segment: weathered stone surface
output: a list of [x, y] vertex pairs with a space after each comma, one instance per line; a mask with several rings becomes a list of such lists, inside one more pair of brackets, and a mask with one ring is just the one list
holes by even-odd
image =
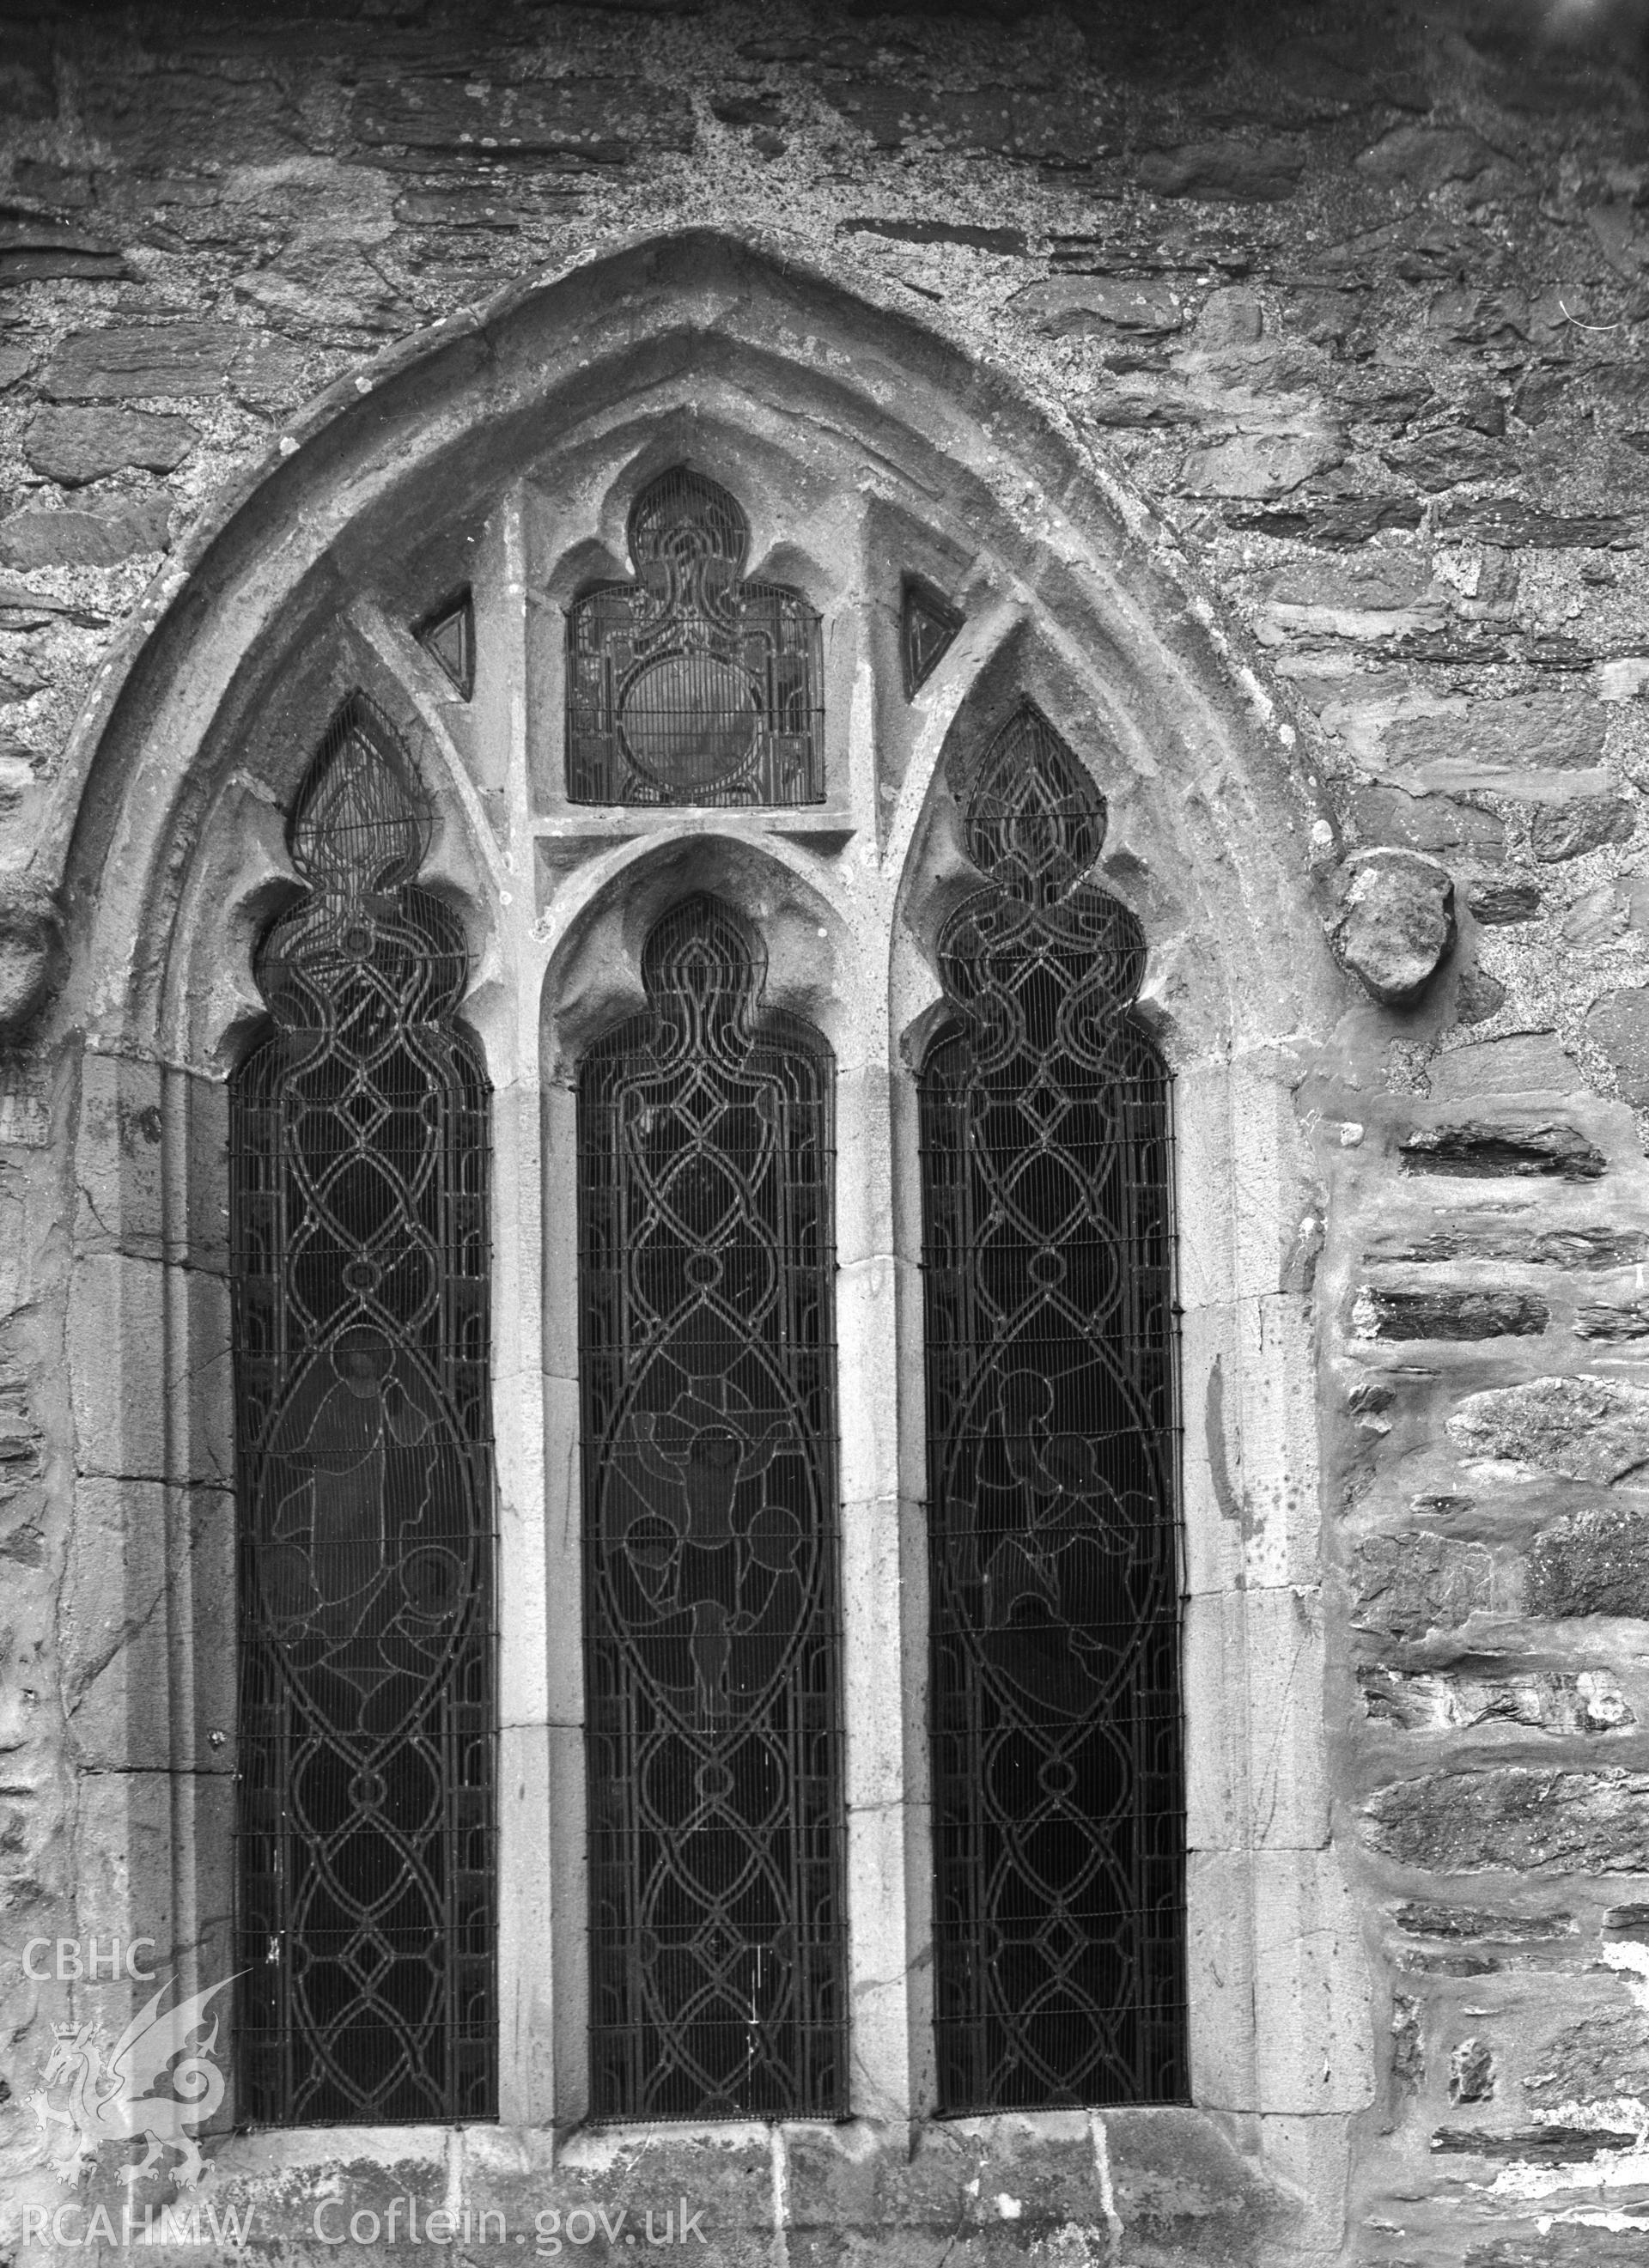
[[1465, 2257], [1465, 2268], [1642, 2268], [1642, 2232], [1585, 2223], [1554, 2223], [1548, 2213], [1516, 2233], [1497, 2236], [1483, 2244], [1472, 2244]]
[[136, 411], [49, 407], [37, 414], [25, 437], [25, 457], [33, 468], [65, 486], [79, 486], [132, 466], [162, 473], [174, 469], [188, 454], [198, 438], [195, 428], [182, 417]]
[[1467, 427], [1441, 427], [1381, 452], [1388, 468], [1433, 494], [1453, 486], [1492, 476], [1501, 464], [1501, 453], [1493, 440]]
[[1547, 1302], [1532, 1293], [1502, 1290], [1449, 1289], [1411, 1291], [1366, 1286], [1358, 1294], [1352, 1322], [1358, 1336], [1383, 1340], [1439, 1340], [1473, 1341], [1496, 1337], [1538, 1335], [1549, 1328], [1550, 1312]]
[[1509, 925], [1536, 918], [1541, 911], [1542, 894], [1539, 883], [1523, 879], [1473, 876], [1463, 886], [1467, 907], [1478, 922], [1489, 926]]
[[1587, 949], [1611, 941], [1623, 934], [1632, 920], [1631, 891], [1628, 878], [1621, 877], [1603, 881], [1575, 901], [1564, 916], [1560, 931], [1564, 943]]
[[1203, 405], [1187, 392], [1151, 376], [1125, 376], [1118, 380], [1096, 385], [1083, 404], [1084, 420], [1100, 428], [1165, 430], [1201, 425], [1204, 414]]
[[[1579, 1227], [1542, 1232], [1524, 1244], [1521, 1240], [1513, 1240], [1518, 1249], [1506, 1251], [1505, 1256], [1524, 1256], [1535, 1264], [1596, 1270], [1643, 1263], [1649, 1259], [1649, 1235], [1641, 1231], [1608, 1227]], [[1501, 1256], [1498, 1249], [1490, 1249], [1487, 1256]]]
[[236, 362], [258, 344], [258, 335], [227, 323], [181, 322], [160, 325], [120, 326], [69, 335], [54, 351], [40, 375], [41, 390], [50, 398], [61, 401], [197, 398], [224, 393]]
[[11, 652], [0, 646], [0, 707], [25, 700], [41, 689], [48, 682], [27, 652], [21, 651]]
[[1632, 520], [1619, 514], [1561, 514], [1541, 510], [1515, 497], [1455, 500], [1441, 509], [1441, 523], [1448, 531], [1508, 549], [1534, 548], [1631, 548], [1642, 540]]
[[1388, 43], [1372, 35], [1368, 28], [1332, 29], [1285, 41], [1270, 60], [1285, 89], [1299, 99], [1331, 104], [1336, 112], [1342, 106], [1361, 107], [1379, 100], [1394, 107], [1424, 111], [1431, 107], [1423, 79], [1405, 70]]
[[1272, 606], [1301, 607], [1352, 613], [1410, 610], [1432, 596], [1436, 588], [1428, 559], [1413, 554], [1382, 550], [1357, 559], [1292, 562], [1271, 577], [1266, 595]]
[[1637, 2010], [1618, 2013], [1598, 2009], [1583, 2022], [1569, 2026], [1551, 2038], [1541, 2042], [1535, 2069], [1521, 2090], [1536, 2104], [1571, 2102], [1597, 2102], [1627, 2094], [1649, 2100], [1649, 2024]]
[[900, 242], [920, 244], [957, 244], [971, 248], [1006, 254], [1023, 254], [1027, 242], [1023, 230], [931, 219], [915, 220], [874, 217], [857, 217], [845, 219], [837, 226], [839, 234], [867, 233]]
[[1453, 880], [1446, 867], [1422, 854], [1401, 850], [1377, 850], [1358, 854], [1347, 863], [1341, 912], [1332, 934], [1336, 954], [1375, 999], [1389, 1006], [1416, 1001], [1442, 961], [1454, 937]]
[[1517, 1464], [1575, 1479], [1615, 1484], [1649, 1465], [1649, 1389], [1611, 1378], [1548, 1376], [1469, 1395], [1447, 1420], [1447, 1434], [1468, 1455]]
[[1529, 1550], [1526, 1565], [1526, 1602], [1529, 1614], [1557, 1619], [1598, 1615], [1649, 1617], [1649, 1515], [1632, 1507], [1605, 1505], [1568, 1515], [1541, 1531]]
[[1398, 1927], [1413, 1934], [1451, 1940], [1485, 1940], [1502, 1943], [1549, 1942], [1573, 1936], [1577, 1931], [1572, 1916], [1565, 1911], [1526, 1915], [1469, 1907], [1432, 1905], [1408, 1903], [1398, 1907], [1395, 1918]]
[[486, 150], [579, 156], [596, 162], [624, 162], [636, 148], [691, 150], [695, 130], [691, 106], [682, 90], [640, 77], [583, 77], [514, 84], [452, 77], [410, 77], [365, 89], [357, 97], [350, 114], [355, 132], [367, 144], [397, 144], [419, 150]]
[[1116, 136], [1121, 118], [1114, 107], [1088, 94], [1000, 85], [954, 91], [841, 80], [828, 82], [822, 90], [827, 100], [860, 128], [879, 148], [892, 149], [917, 136], [947, 148], [997, 151], [1009, 156], [1084, 164], [1103, 154]]
[[1169, 284], [1159, 280], [1062, 275], [1023, 288], [1010, 302], [1034, 328], [1050, 335], [1102, 335], [1116, 328], [1145, 337], [1162, 337], [1182, 328], [1186, 317], [1180, 298]]
[[1455, 791], [1477, 789], [1517, 793], [1520, 778], [1528, 773], [1581, 770], [1600, 765], [1604, 754], [1605, 718], [1601, 704], [1559, 691], [1475, 701], [1466, 712], [1399, 718], [1386, 726], [1380, 740], [1383, 761], [1414, 776], [1424, 787]]
[[1373, 1848], [1402, 1863], [1449, 1874], [1500, 1867], [1513, 1872], [1551, 1867], [1587, 1874], [1649, 1872], [1649, 1774], [1618, 1768], [1584, 1771], [1509, 1766], [1486, 1771], [1432, 1774], [1383, 1788], [1365, 1805], [1367, 1838]]
[[1387, 187], [1431, 192], [1450, 180], [1473, 179], [1492, 162], [1493, 153], [1474, 135], [1464, 129], [1403, 124], [1392, 129], [1356, 158], [1357, 170], [1366, 179]]
[[1455, 1020], [1462, 1027], [1471, 1027], [1488, 1020], [1499, 1012], [1507, 997], [1506, 987], [1496, 977], [1475, 964], [1461, 968], [1456, 983], [1454, 1000]]
[[1526, 296], [1517, 290], [1483, 291], [1467, 281], [1446, 286], [1432, 296], [1426, 315], [1428, 328], [1461, 344], [1513, 347], [1530, 332], [1530, 312]]
[[1425, 2071], [1422, 2004], [1412, 1994], [1394, 1993], [1390, 2027], [1392, 2040], [1391, 2060], [1392, 2077], [1397, 2088], [1404, 2094], [1415, 2094], [1424, 2083]]
[[1586, 1032], [1615, 1067], [1623, 1099], [1637, 1107], [1649, 1104], [1649, 988], [1631, 986], [1606, 993], [1594, 1002], [1586, 1019]]
[[1334, 393], [1349, 423], [1388, 430], [1404, 428], [1437, 400], [1432, 377], [1424, 371], [1381, 363], [1361, 366], [1352, 365], [1334, 374]]
[[26, 376], [33, 364], [34, 356], [29, 348], [18, 342], [7, 342], [0, 344], [0, 391], [9, 389]]
[[1578, 1130], [1559, 1122], [1496, 1120], [1467, 1120], [1416, 1130], [1400, 1145], [1399, 1157], [1403, 1170], [1462, 1176], [1551, 1176], [1575, 1181], [1595, 1180], [1606, 1171], [1606, 1159]]
[[1358, 1545], [1353, 1565], [1357, 1626], [1402, 1638], [1417, 1638], [1436, 1629], [1456, 1629], [1477, 1611], [1488, 1611], [1495, 1602], [1496, 1577], [1492, 1558], [1485, 1545], [1421, 1530], [1406, 1535], [1372, 1535]]
[[1531, 847], [1535, 858], [1544, 863], [1557, 863], [1586, 854], [1604, 845], [1629, 841], [1635, 828], [1635, 806], [1625, 797], [1586, 798], [1569, 804], [1543, 807], [1536, 813], [1531, 827]]
[[169, 501], [165, 496], [92, 509], [24, 509], [0, 521], [0, 564], [23, 571], [64, 565], [105, 567], [136, 555], [165, 549], [169, 523]]
[[[1350, 815], [1360, 837], [1371, 843], [1435, 853], [1464, 853], [1495, 863], [1505, 858], [1505, 823], [1493, 814], [1437, 795], [1413, 796], [1395, 788], [1363, 788], [1352, 799]], [[1477, 912], [1476, 890], [1535, 886], [1475, 882], [1468, 885], [1468, 903]], [[1290, 570], [1290, 581], [1299, 571]]]
[[55, 280], [118, 281], [132, 274], [118, 247], [90, 233], [33, 218], [0, 220], [0, 289]]
[[1528, 2164], [1570, 2165], [1588, 2163], [1612, 2152], [1626, 2152], [1634, 2139], [1630, 2130], [1606, 2126], [1581, 2126], [1565, 2124], [1510, 2129], [1436, 2129], [1431, 2139], [1432, 2150], [1497, 2161], [1513, 2161]]
[[64, 210], [78, 210], [89, 205], [93, 199], [90, 168], [50, 158], [20, 157], [12, 161], [12, 187], [18, 195]]
[[1292, 195], [1304, 171], [1304, 153], [1297, 144], [1273, 137], [1250, 142], [1233, 136], [1220, 136], [1142, 155], [1135, 168], [1140, 185], [1154, 195], [1212, 202], [1278, 202]]
[[388, 284], [380, 269], [352, 243], [298, 243], [283, 251], [269, 266], [245, 270], [234, 278], [235, 296], [263, 310], [272, 320], [298, 333], [391, 333], [403, 328], [412, 317], [412, 306]]
[[1520, 1095], [1542, 1090], [1570, 1092], [1585, 1084], [1577, 1068], [1552, 1033], [1531, 1033], [1453, 1049], [1433, 1059], [1431, 1074], [1432, 1096], [1435, 1101], [1450, 1101], [1491, 1095]]
[[1201, 350], [1217, 352], [1258, 344], [1265, 331], [1264, 305], [1256, 294], [1245, 289], [1228, 287], [1210, 292], [1196, 320], [1196, 342]]
[[298, 118], [290, 100], [271, 77], [173, 65], [95, 77], [83, 96], [86, 125], [98, 140], [126, 164], [162, 170], [176, 166], [186, 155], [230, 150], [239, 163], [275, 161], [302, 146]]
[[1577, 1309], [1573, 1329], [1576, 1336], [1586, 1339], [1610, 1343], [1622, 1343], [1649, 1336], [1649, 1300], [1638, 1300], [1621, 1302], [1583, 1305]]
[[48, 891], [19, 876], [0, 878], [0, 1042], [15, 1040], [25, 1033], [62, 979], [63, 965], [61, 924], [54, 901]]
[[1182, 474], [1182, 484], [1190, 494], [1260, 498], [1285, 494], [1309, 477], [1342, 461], [1344, 451], [1338, 441], [1323, 434], [1239, 435], [1190, 453]]
[[1455, 2102], [1476, 2102], [1492, 2099], [1495, 2092], [1495, 2065], [1492, 2052], [1487, 2042], [1472, 2036], [1458, 2043], [1450, 2054], [1450, 2100]]
[[1125, 2253], [1144, 2262], [1155, 2258], [1213, 2263], [1248, 2257], [1273, 2206], [1250, 2166], [1210, 2119], [1185, 2110], [1108, 2106], [1103, 2117], [1115, 2204]]
[[1557, 1736], [1598, 1734], [1630, 1727], [1636, 1719], [1611, 1673], [1603, 1670], [1521, 1672], [1500, 1677], [1470, 1676], [1449, 1671], [1408, 1673], [1381, 1667], [1361, 1669], [1359, 1682], [1368, 1718], [1406, 1730], [1461, 1730], [1492, 1722], [1508, 1722]]
[[1598, 670], [1598, 697], [1605, 702], [1620, 703], [1642, 699], [1649, 693], [1649, 657], [1631, 656], [1602, 662]]
[[1330, 549], [1347, 549], [1368, 541], [1384, 531], [1417, 529], [1425, 511], [1421, 500], [1412, 496], [1393, 494], [1337, 499], [1324, 504], [1246, 512], [1228, 507], [1224, 515], [1229, 526], [1277, 536], [1298, 537]]

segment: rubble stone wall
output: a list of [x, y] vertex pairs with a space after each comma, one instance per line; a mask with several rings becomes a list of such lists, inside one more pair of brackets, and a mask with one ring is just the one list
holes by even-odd
[[[701, 2199], [726, 2258], [1370, 2263], [1370, 2268], [1585, 2268], [1649, 2257], [1649, 96], [1636, 11], [1489, 4], [939, 9], [432, 3], [398, 10], [25, 8], [0, 19], [0, 2237], [21, 2259], [77, 2255], [92, 2203], [126, 2198], [109, 2164], [43, 2248], [21, 2209], [64, 2202], [35, 2094], [54, 2027], [90, 2005], [26, 1950], [148, 1911], [170, 1957], [199, 1961], [224, 1904], [185, 1911], [178, 1836], [217, 1832], [228, 1456], [203, 1376], [224, 1362], [221, 1229], [209, 1197], [235, 983], [204, 966], [216, 876], [251, 924], [282, 862], [270, 781], [301, 770], [309, 707], [386, 664], [364, 596], [436, 574], [467, 494], [497, 592], [539, 578], [529, 522], [485, 517], [533, 454], [522, 359], [539, 306], [598, 328], [594, 274], [673, 437], [750, 403], [752, 468], [853, 430], [866, 493], [909, 499], [918, 457], [826, 401], [882, 397], [892, 437], [910, 370], [955, 411], [931, 448], [1002, 503], [975, 578], [951, 540], [913, 564], [1007, 609], [968, 666], [1010, 674], [1038, 624], [1113, 616], [1069, 674], [1123, 675], [1136, 613], [1158, 625], [1164, 757], [1154, 805], [1135, 765], [1112, 876], [1153, 939], [1148, 1002], [1181, 1078], [1188, 1253], [1213, 1248], [1196, 1209], [1219, 1188], [1254, 1267], [1230, 1292], [1185, 1290], [1193, 1845], [1257, 1904], [1231, 2060], [1299, 2053], [1274, 2098], [1222, 2068], [1193, 2109], [650, 2139], [556, 2132], [527, 2113], [490, 2133], [218, 2139], [215, 2198], [366, 2211], [571, 2213]], [[563, 856], [512, 712], [487, 697], [450, 740], [475, 832], [529, 859], [510, 951], [553, 950]], [[947, 717], [915, 735], [876, 707], [871, 804], [829, 815], [886, 848], [895, 822], [937, 874]], [[1287, 1154], [1268, 1194], [1203, 1172], [1204, 1080], [1251, 1055], [1271, 1070], [1219, 1090], [1237, 1146]], [[423, 388], [431, 402], [429, 514], [372, 519]], [[1193, 766], [1173, 755], [1199, 669], [1248, 722]], [[892, 1022], [863, 1056], [867, 1127], [918, 1012], [896, 960]], [[1240, 915], [1266, 951], [1222, 971], [1229, 1010], [1199, 1026], [1197, 954], [1230, 954]], [[1309, 1461], [1266, 1432], [1265, 1396], [1315, 1409]], [[797, 488], [797, 546], [828, 558], [829, 490]], [[239, 832], [196, 858], [208, 804]], [[466, 2257], [519, 2257], [482, 2227]]]

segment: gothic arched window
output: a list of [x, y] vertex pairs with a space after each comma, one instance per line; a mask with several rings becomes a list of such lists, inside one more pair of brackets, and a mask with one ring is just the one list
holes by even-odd
[[992, 742], [967, 806], [968, 853], [986, 880], [940, 932], [939, 974], [956, 1016], [928, 1055], [922, 1082], [931, 1599], [937, 2044], [941, 2107], [949, 2112], [1184, 2098], [1184, 1926], [1167, 1075], [1129, 1010], [1145, 970], [1145, 939], [1131, 913], [1086, 879], [1104, 839], [1104, 802], [1048, 722], [1027, 703]]
[[646, 941], [641, 967], [650, 1005], [586, 1055], [578, 1089], [593, 2109], [606, 2118], [830, 2117], [846, 2110], [832, 1293], [833, 1060], [823, 1037], [798, 1020], [762, 1011], [764, 959], [744, 923], [715, 900], [696, 897], [664, 917]]
[[744, 578], [751, 534], [743, 509], [725, 490], [700, 475], [677, 468], [652, 482], [638, 497], [629, 517], [629, 543], [636, 580], [601, 585], [578, 600], [570, 612], [567, 678], [567, 788], [573, 803], [684, 806], [800, 806], [824, 800], [820, 621], [799, 591]]
[[488, 1228], [489, 1090], [476, 1049], [454, 1020], [468, 962], [456, 917], [416, 881], [428, 836], [422, 797], [395, 736], [357, 695], [337, 715], [300, 791], [288, 832], [304, 897], [268, 932], [254, 966], [270, 1020], [236, 1074], [231, 1097], [241, 1655], [239, 1798], [239, 2114], [256, 2124], [428, 2122], [495, 2116], [492, 1541]]

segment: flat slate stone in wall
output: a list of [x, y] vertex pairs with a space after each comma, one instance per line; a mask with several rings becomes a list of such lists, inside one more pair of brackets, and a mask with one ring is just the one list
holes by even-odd
[[1592, 770], [1602, 762], [1605, 743], [1605, 717], [1596, 703], [1565, 693], [1538, 693], [1477, 701], [1469, 713], [1396, 720], [1381, 735], [1380, 752], [1384, 765], [1406, 785], [1447, 792], [1491, 791], [1515, 796], [1533, 775]]
[[1649, 1773], [1616, 1769], [1586, 1771], [1513, 1767], [1435, 1773], [1382, 1788], [1364, 1808], [1370, 1847], [1405, 1864], [1453, 1874], [1488, 1869], [1515, 1871], [1560, 1869], [1584, 1876], [1649, 1872]]
[[70, 567], [106, 568], [141, 554], [160, 552], [166, 545], [170, 513], [169, 500], [162, 496], [129, 503], [118, 503], [95, 508], [25, 509], [0, 519], [0, 565], [23, 571]]
[[1603, 1505], [1574, 1513], [1541, 1530], [1528, 1557], [1527, 1603], [1530, 1614], [1557, 1616], [1609, 1615], [1649, 1618], [1649, 1507]]
[[24, 456], [33, 468], [64, 487], [79, 487], [131, 467], [167, 473], [184, 462], [197, 438], [196, 430], [184, 418], [142, 412], [45, 408], [34, 417], [25, 436]]
[[1447, 1420], [1447, 1434], [1468, 1454], [1585, 1481], [1616, 1483], [1649, 1467], [1649, 1388], [1609, 1377], [1542, 1377], [1513, 1387], [1488, 1390], [1467, 1397]]

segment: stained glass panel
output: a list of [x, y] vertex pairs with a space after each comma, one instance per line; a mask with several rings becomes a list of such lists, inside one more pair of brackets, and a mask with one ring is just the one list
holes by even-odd
[[740, 920], [712, 900], [695, 899], [661, 921], [643, 954], [649, 1008], [602, 1041], [585, 1061], [579, 1084], [583, 1447], [592, 1940], [592, 2072], [596, 2115], [636, 2119], [830, 2117], [843, 2110], [845, 2088], [832, 1317], [832, 1063], [825, 1042], [806, 1025], [762, 1011], [759, 947]]
[[751, 533], [743, 510], [728, 492], [698, 474], [676, 468], [652, 483], [636, 501], [628, 526], [636, 580], [602, 585], [581, 597], [570, 611], [568, 659], [568, 795], [574, 803], [794, 806], [824, 800], [820, 617], [794, 588], [745, 579]]
[[266, 935], [254, 969], [271, 1020], [232, 1085], [232, 1216], [239, 1521], [239, 2110], [253, 2124], [438, 2121], [495, 2116], [493, 1718], [487, 1186], [489, 1094], [476, 1049], [454, 1020], [467, 961], [455, 916], [416, 882], [427, 835], [421, 795], [393, 733], [358, 696], [339, 712], [298, 795], [289, 841], [305, 895]]
[[932, 1625], [931, 1707], [936, 1887], [936, 2027], [941, 2104], [946, 2112], [1185, 2099], [1183, 1886], [1168, 1080], [1151, 1042], [1129, 1013], [1145, 968], [1144, 939], [1131, 914], [1086, 878], [1104, 839], [1104, 802], [1047, 721], [1027, 706], [1000, 733], [982, 768], [966, 814], [969, 853], [987, 880], [942, 930], [939, 973], [957, 1018], [929, 1053], [922, 1084]]

